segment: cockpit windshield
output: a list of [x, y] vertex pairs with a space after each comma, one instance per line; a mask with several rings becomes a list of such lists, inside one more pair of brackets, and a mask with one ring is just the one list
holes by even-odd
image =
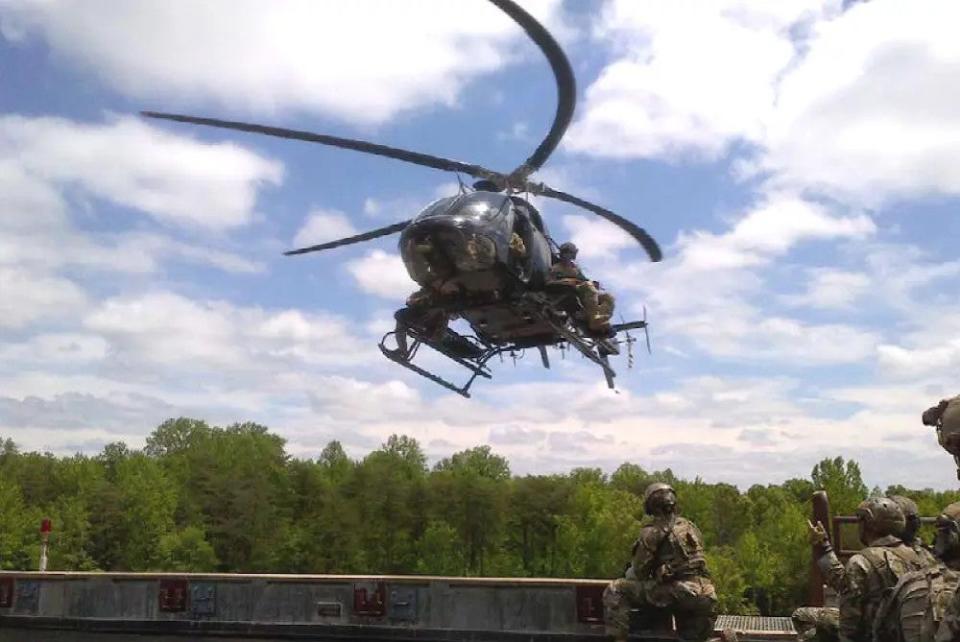
[[415, 221], [420, 221], [440, 216], [451, 216], [454, 223], [487, 221], [497, 217], [506, 215], [509, 210], [509, 197], [495, 192], [478, 191], [453, 197], [442, 198], [429, 205], [416, 217]]

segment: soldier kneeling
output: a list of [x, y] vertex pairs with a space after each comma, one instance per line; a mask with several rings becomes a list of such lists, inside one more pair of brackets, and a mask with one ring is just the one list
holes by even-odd
[[708, 577], [701, 533], [693, 523], [678, 515], [676, 494], [668, 484], [654, 483], [647, 487], [644, 496], [644, 511], [654, 519], [643, 527], [633, 549], [632, 562], [624, 577], [613, 581], [604, 592], [604, 603], [608, 634], [619, 642], [627, 640], [631, 608], [647, 611], [659, 610], [674, 617], [679, 637], [684, 640], [699, 641], [705, 640], [712, 634], [717, 600], [715, 589]]

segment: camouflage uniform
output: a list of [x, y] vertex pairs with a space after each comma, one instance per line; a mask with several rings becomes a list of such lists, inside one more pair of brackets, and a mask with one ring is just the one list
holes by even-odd
[[833, 607], [800, 607], [794, 611], [791, 617], [800, 642], [836, 642], [838, 638], [839, 610]]
[[[684, 640], [706, 640], [713, 632], [714, 612], [717, 600], [715, 589], [708, 577], [703, 549], [703, 538], [697, 527], [691, 522], [671, 512], [667, 514], [654, 514], [654, 520], [642, 528], [634, 546], [632, 562], [625, 577], [613, 581], [604, 592], [604, 605], [608, 634], [625, 641], [629, 627], [630, 609], [661, 609], [675, 616], [678, 636]], [[658, 487], [653, 493], [663, 490], [673, 493], [673, 489], [664, 484], [653, 484], [646, 492], [648, 507], [652, 488]]]
[[609, 320], [613, 313], [615, 302], [612, 295], [599, 289], [591, 280], [587, 279], [574, 260], [577, 252], [576, 246], [571, 243], [564, 243], [560, 249], [560, 257], [551, 267], [549, 273], [549, 283], [570, 283], [574, 288], [587, 317], [588, 326], [593, 330], [606, 330], [609, 326]]
[[[917, 554], [924, 566], [935, 566], [938, 562], [934, 555], [928, 550], [915, 535], [920, 525], [918, 509], [915, 502], [903, 496], [890, 496], [890, 500], [897, 504], [904, 516], [904, 528], [893, 534], [898, 537]], [[821, 526], [819, 531], [811, 530], [811, 543], [821, 548], [821, 553], [817, 560], [817, 564], [826, 585], [833, 589], [837, 594], [841, 593], [845, 585], [845, 568], [838, 558]]]
[[956, 616], [958, 605], [952, 606], [960, 579], [960, 574], [955, 570], [960, 564], [960, 503], [953, 503], [945, 508], [936, 521], [935, 551], [942, 561], [935, 567], [907, 574], [899, 581], [878, 613], [875, 624], [875, 637], [878, 642], [933, 642], [937, 640], [960, 640], [960, 624]]
[[892, 533], [901, 532], [905, 526], [905, 520], [899, 506], [888, 498], [870, 498], [857, 507], [861, 538], [867, 546], [850, 558], [846, 566], [843, 590], [839, 593], [839, 635], [841, 642], [865, 642], [872, 639], [875, 615], [885, 594], [896, 585], [900, 578], [910, 572], [924, 568], [924, 563], [918, 554]]
[[935, 642], [955, 642], [960, 641], [960, 590], [955, 589], [954, 593], [946, 607], [941, 623], [935, 637]]
[[950, 603], [960, 582], [960, 575], [943, 565], [908, 573], [901, 578], [886, 599], [877, 614], [874, 626], [874, 642], [933, 642]]

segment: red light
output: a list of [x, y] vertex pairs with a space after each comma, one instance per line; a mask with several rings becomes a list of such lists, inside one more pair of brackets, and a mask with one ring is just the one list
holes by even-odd
[[52, 523], [50, 519], [43, 519], [41, 523], [40, 532], [43, 534], [51, 533], [52, 529]]

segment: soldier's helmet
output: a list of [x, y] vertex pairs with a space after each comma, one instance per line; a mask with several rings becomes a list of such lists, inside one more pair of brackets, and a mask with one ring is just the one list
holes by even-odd
[[905, 528], [902, 535], [902, 539], [907, 542], [912, 541], [920, 526], [920, 521], [918, 508], [915, 502], [909, 498], [901, 495], [894, 495], [889, 498], [900, 507], [905, 519]]
[[661, 506], [665, 503], [671, 504], [675, 504], [675, 490], [668, 484], [660, 482], [655, 482], [647, 486], [644, 493], [644, 509], [647, 514], [653, 514], [655, 507]]
[[876, 536], [896, 535], [902, 533], [906, 525], [906, 521], [903, 512], [898, 504], [890, 498], [884, 497], [873, 497], [862, 502], [855, 511], [858, 519], [866, 524]]
[[958, 547], [960, 543], [960, 502], [956, 502], [945, 507], [935, 521], [936, 535], [934, 541], [934, 554], [942, 560], [958, 558]]
[[955, 502], [945, 507], [942, 513], [944, 515], [955, 522], [960, 523], [960, 502]]
[[565, 242], [559, 246], [559, 255], [563, 258], [576, 258], [578, 252], [578, 248], [574, 243], [570, 242]]

